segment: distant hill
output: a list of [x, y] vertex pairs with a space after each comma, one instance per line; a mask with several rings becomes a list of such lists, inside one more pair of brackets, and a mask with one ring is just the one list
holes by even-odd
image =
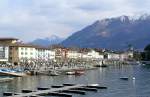
[[31, 43], [37, 45], [47, 46], [55, 44], [57, 44], [61, 43], [64, 39], [59, 37], [55, 35], [54, 35], [50, 36], [51, 37], [41, 39], [37, 39], [29, 43]]
[[83, 29], [77, 32], [76, 32], [61, 43], [63, 45], [67, 47], [75, 46], [76, 47], [80, 47], [95, 48], [97, 47], [111, 49], [122, 49], [127, 48], [127, 47], [129, 44], [134, 46], [136, 48], [141, 49], [145, 47], [145, 45], [149, 44], [150, 42], [150, 16], [148, 15], [143, 15], [139, 17], [138, 18], [126, 16], [122, 16], [114, 18], [110, 18], [102, 20], [99, 20], [90, 25]]

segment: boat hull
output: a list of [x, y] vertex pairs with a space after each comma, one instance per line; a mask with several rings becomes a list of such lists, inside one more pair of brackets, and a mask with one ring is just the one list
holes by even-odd
[[7, 76], [20, 77], [26, 76], [26, 74], [25, 73], [21, 73], [9, 72], [4, 72], [0, 71], [0, 76]]

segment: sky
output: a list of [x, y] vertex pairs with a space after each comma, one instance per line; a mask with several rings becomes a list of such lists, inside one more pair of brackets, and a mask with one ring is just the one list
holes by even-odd
[[58, 36], [62, 38], [65, 38], [71, 35], [75, 32], [80, 30], [86, 26], [91, 24], [97, 20], [125, 15], [133, 16], [137, 14], [146, 13], [150, 14], [150, 0], [0, 0], [0, 37], [12, 37], [21, 39], [23, 41], [28, 42], [38, 38], [52, 37], [50, 36], [54, 35]]

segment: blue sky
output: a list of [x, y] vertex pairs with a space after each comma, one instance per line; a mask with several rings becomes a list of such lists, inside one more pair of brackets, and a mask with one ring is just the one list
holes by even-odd
[[114, 17], [122, 15], [127, 15], [132, 16], [137, 14], [146, 13], [150, 13], [150, 0], [0, 0], [0, 37], [15, 37], [20, 39], [24, 41], [31, 41], [37, 38], [40, 38], [49, 37], [52, 35], [56, 35], [63, 38], [67, 37], [73, 33], [92, 23], [97, 20], [104, 19], [102, 18]]

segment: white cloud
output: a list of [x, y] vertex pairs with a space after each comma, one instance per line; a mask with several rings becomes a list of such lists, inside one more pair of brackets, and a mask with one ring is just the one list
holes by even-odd
[[14, 37], [15, 36], [24, 40], [27, 41], [34, 40], [32, 39], [38, 38], [47, 37], [54, 34], [59, 36], [62, 37], [66, 37], [72, 34], [72, 32], [78, 31], [80, 29], [90, 24], [96, 20], [99, 19], [118, 16], [123, 15], [133, 15], [140, 12], [145, 12], [149, 13], [150, 0], [141, 0], [143, 1], [135, 0], [73, 0], [21, 0], [1, 0], [0, 3], [0, 31], [1, 37], [4, 36]]

